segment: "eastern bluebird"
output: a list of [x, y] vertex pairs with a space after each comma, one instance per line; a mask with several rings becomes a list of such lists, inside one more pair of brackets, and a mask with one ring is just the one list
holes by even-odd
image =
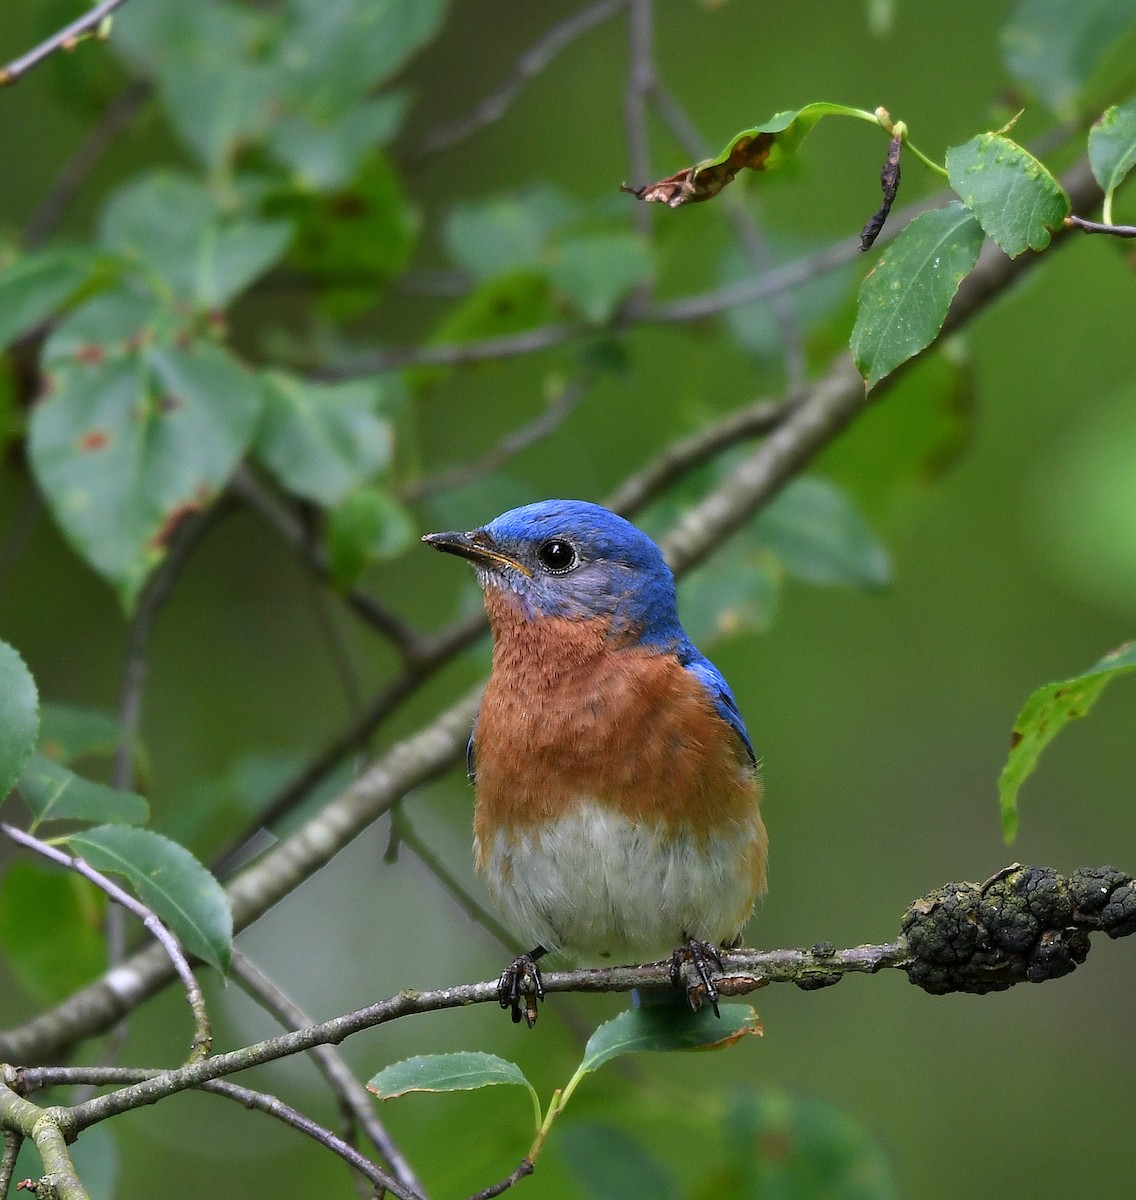
[[761, 791], [754, 751], [730, 688], [717, 668], [694, 647], [678, 620], [674, 579], [657, 544], [627, 521], [599, 505], [573, 500], [550, 500], [510, 510], [478, 530], [429, 534], [423, 539], [437, 549], [469, 559], [475, 568], [494, 636], [493, 666], [468, 749], [467, 764], [476, 789], [475, 854], [477, 867], [512, 930], [535, 949], [502, 975], [501, 1003], [520, 1019], [519, 992], [531, 992], [524, 1012], [531, 1026], [541, 986], [534, 959], [549, 951], [574, 957], [656, 960], [671, 953], [676, 984], [682, 957], [694, 962], [712, 1004], [717, 999], [705, 960], [720, 962], [716, 948], [735, 946], [766, 880], [767, 837], [759, 810]]

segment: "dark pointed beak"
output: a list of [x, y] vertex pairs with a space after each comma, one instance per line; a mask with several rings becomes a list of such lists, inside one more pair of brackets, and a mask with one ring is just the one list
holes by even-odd
[[499, 549], [490, 534], [483, 529], [465, 532], [455, 531], [423, 535], [422, 541], [443, 552], [465, 558], [476, 564], [489, 567], [504, 566], [513, 568], [530, 577], [531, 572], [522, 564]]

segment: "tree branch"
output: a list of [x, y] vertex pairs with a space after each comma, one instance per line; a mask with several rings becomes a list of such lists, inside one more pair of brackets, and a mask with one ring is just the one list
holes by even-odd
[[[12, 1087], [11, 1075], [19, 1073], [5, 1067], [0, 1078], [0, 1127], [33, 1141], [46, 1174], [44, 1178], [56, 1200], [91, 1200], [78, 1176], [59, 1122], [66, 1110], [44, 1109], [27, 1100]], [[5, 1157], [10, 1143], [6, 1137]]]
[[[264, 1113], [309, 1137], [335, 1154], [379, 1188], [385, 1189], [406, 1200], [420, 1200], [422, 1192], [406, 1187], [337, 1135], [273, 1095], [221, 1080], [212, 1080], [201, 1084], [197, 1089], [235, 1101], [248, 1109]], [[161, 1070], [140, 1068], [78, 1066], [24, 1069], [18, 1073], [18, 1088], [24, 1092], [32, 1092], [48, 1087], [81, 1084], [97, 1086], [141, 1083], [160, 1076]]]
[[417, 158], [424, 158], [450, 149], [502, 118], [526, 84], [544, 70], [563, 49], [614, 15], [627, 4], [627, 0], [598, 0], [553, 25], [518, 58], [508, 77], [477, 105], [473, 113], [444, 125], [426, 137]]
[[[409, 1192], [424, 1196], [424, 1190], [413, 1169], [376, 1114], [373, 1099], [337, 1050], [331, 1046], [318, 1046], [310, 1051], [312, 1059], [343, 1106], [369, 1138], [389, 1165], [396, 1176]], [[231, 962], [232, 975], [240, 986], [290, 1032], [312, 1025], [311, 1018], [297, 1005], [242, 952], [234, 949]]]
[[182, 982], [194, 1020], [194, 1031], [189, 1062], [208, 1056], [212, 1045], [212, 1033], [201, 989], [177, 940], [161, 920], [146, 906], [78, 856], [70, 854], [6, 823], [0, 823], [0, 829], [14, 842], [86, 878], [116, 903], [136, 916], [159, 944]]
[[72, 22], [32, 49], [0, 69], [0, 87], [11, 85], [19, 81], [26, 73], [59, 49], [70, 49], [82, 38], [98, 28], [126, 0], [101, 0], [81, 17]]

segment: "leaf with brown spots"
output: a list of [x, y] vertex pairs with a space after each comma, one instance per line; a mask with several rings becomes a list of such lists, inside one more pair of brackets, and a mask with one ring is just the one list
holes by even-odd
[[1030, 696], [1018, 717], [1011, 736], [1011, 750], [999, 780], [1003, 831], [1006, 844], [1011, 843], [1016, 835], [1018, 824], [1017, 795], [1021, 786], [1034, 769], [1042, 751], [1070, 720], [1087, 715], [1106, 685], [1116, 676], [1136, 671], [1136, 642], [1129, 642], [1112, 651], [1082, 674], [1041, 687]]
[[863, 110], [837, 104], [818, 102], [799, 109], [777, 113], [762, 124], [738, 133], [717, 157], [703, 161], [656, 182], [637, 187], [624, 184], [621, 189], [646, 202], [661, 203], [673, 208], [714, 198], [743, 168], [762, 172], [775, 169], [794, 156], [815, 124], [825, 116], [845, 116], [878, 124], [876, 116]]
[[[104, 292], [63, 320], [44, 346], [44, 360], [55, 386], [32, 410], [29, 425], [29, 453], [34, 473], [58, 524], [78, 553], [115, 586], [125, 606], [130, 609], [150, 572], [164, 556], [169, 538], [179, 523], [214, 497], [250, 444], [261, 405], [255, 381], [226, 350], [210, 341], [179, 337], [182, 323], [140, 294], [121, 289]], [[86, 346], [100, 349], [98, 354], [77, 352]]]

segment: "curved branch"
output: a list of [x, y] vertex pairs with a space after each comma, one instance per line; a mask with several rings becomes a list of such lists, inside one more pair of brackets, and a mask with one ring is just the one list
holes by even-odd
[[78, 40], [96, 30], [126, 0], [102, 0], [86, 13], [26, 53], [0, 69], [0, 87], [11, 85], [19, 81], [26, 73], [59, 49], [71, 49]]
[[66, 852], [6, 823], [0, 823], [0, 829], [14, 842], [86, 878], [122, 908], [134, 914], [155, 939], [182, 982], [194, 1020], [194, 1035], [191, 1045], [190, 1062], [207, 1056], [212, 1046], [212, 1033], [202, 991], [175, 936], [150, 909], [80, 857]]
[[[312, 1058], [340, 1101], [383, 1156], [399, 1180], [410, 1193], [422, 1194], [424, 1190], [413, 1169], [375, 1113], [373, 1099], [336, 1049], [329, 1046], [319, 1046], [311, 1051]], [[312, 1024], [311, 1019], [242, 952], [234, 948], [230, 969], [238, 984], [290, 1032]]]

